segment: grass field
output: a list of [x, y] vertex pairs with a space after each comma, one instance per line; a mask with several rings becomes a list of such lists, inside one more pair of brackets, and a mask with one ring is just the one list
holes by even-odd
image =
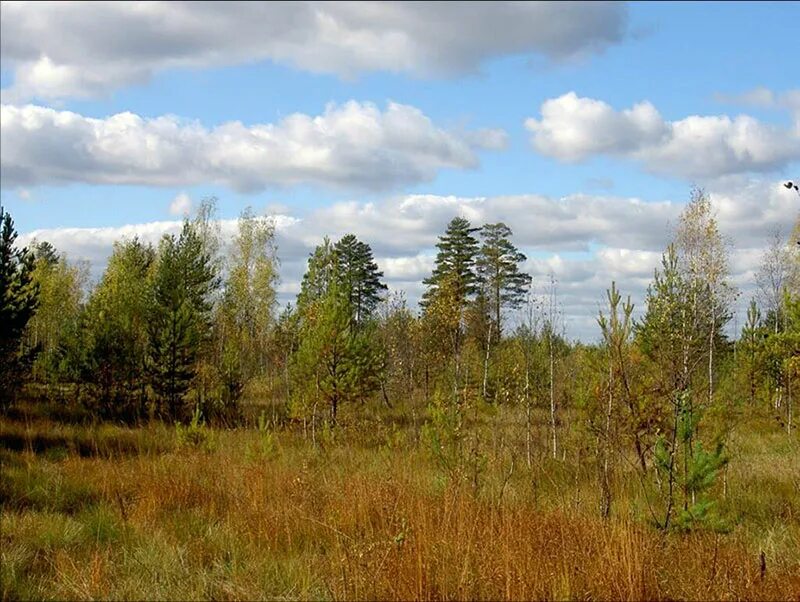
[[649, 524], [647, 507], [632, 471], [618, 472], [612, 518], [600, 519], [596, 469], [578, 444], [563, 435], [565, 453], [556, 460], [547, 457], [544, 414], [530, 468], [525, 455], [520, 416], [512, 408], [484, 413], [472, 426], [459, 470], [449, 469], [432, 452], [418, 421], [345, 414], [337, 431], [304, 432], [300, 426], [276, 430], [206, 430], [192, 440], [159, 423], [137, 429], [57, 423], [40, 416], [20, 415], [0, 421], [2, 445], [2, 599], [581, 599], [800, 599], [800, 445], [765, 419], [753, 418], [736, 431], [733, 458], [720, 484], [721, 512], [730, 526], [726, 532], [661, 533]]

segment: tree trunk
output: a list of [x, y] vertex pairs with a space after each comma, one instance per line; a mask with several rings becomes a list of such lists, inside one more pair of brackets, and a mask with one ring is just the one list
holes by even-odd
[[492, 326], [491, 321], [490, 323], [487, 335], [486, 349], [484, 361], [483, 382], [483, 397], [484, 401], [487, 401], [488, 372], [490, 353]]
[[532, 444], [531, 424], [532, 414], [530, 390], [530, 366], [529, 351], [527, 348], [527, 341], [526, 344], [526, 352], [525, 356], [526, 362], [525, 387], [526, 417], [526, 455], [528, 468], [530, 469], [532, 464], [531, 450]]
[[712, 300], [712, 320], [709, 338], [708, 378], [709, 380], [708, 391], [708, 402], [710, 408], [713, 401], [713, 386], [714, 388], [713, 371], [714, 345], [714, 340], [716, 321], [716, 307]]
[[552, 437], [552, 450], [553, 458], [557, 459], [557, 445], [556, 422], [555, 406], [554, 387], [554, 356], [552, 336], [552, 331], [550, 335], [549, 356], [550, 362], [550, 406]]
[[668, 490], [667, 507], [665, 513], [665, 518], [663, 526], [664, 530], [668, 530], [670, 525], [673, 508], [675, 473], [675, 460], [677, 440], [679, 417], [683, 401], [680, 399], [676, 399], [675, 404], [674, 419], [669, 463], [668, 468]]
[[603, 447], [603, 471], [601, 489], [602, 487], [602, 504], [601, 513], [603, 518], [607, 518], [611, 511], [612, 497], [610, 485], [610, 470], [611, 422], [613, 406], [613, 387], [614, 383], [613, 374], [613, 364], [611, 350], [609, 347], [609, 387], [605, 419], [605, 433]]

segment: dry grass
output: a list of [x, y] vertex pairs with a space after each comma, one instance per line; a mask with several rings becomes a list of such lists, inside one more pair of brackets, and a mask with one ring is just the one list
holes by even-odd
[[[800, 456], [797, 445], [771, 431], [752, 433], [741, 442], [739, 456], [729, 470], [726, 508], [735, 522], [731, 533], [660, 534], [644, 521], [631, 484], [622, 478], [617, 495], [623, 497], [612, 520], [599, 519], [592, 470], [570, 460], [540, 461], [529, 471], [518, 455], [510, 471], [514, 439], [491, 436], [508, 416], [497, 416], [484, 435], [482, 471], [461, 479], [440, 470], [410, 426], [402, 433], [378, 427], [343, 429], [335, 441], [314, 447], [298, 433], [284, 432], [268, 439], [256, 431], [216, 431], [210, 452], [176, 447], [173, 432], [163, 428], [58, 431], [61, 436], [94, 439], [97, 454], [81, 454], [67, 442], [61, 455], [23, 446], [23, 451], [3, 452], [2, 497], [2, 599], [205, 599], [800, 599]], [[138, 451], [116, 445], [116, 436], [137, 439]], [[26, 429], [29, 437], [45, 436], [43, 423]], [[18, 433], [21, 425], [5, 422], [0, 434]], [[767, 575], [761, 576], [759, 553], [765, 551]]]

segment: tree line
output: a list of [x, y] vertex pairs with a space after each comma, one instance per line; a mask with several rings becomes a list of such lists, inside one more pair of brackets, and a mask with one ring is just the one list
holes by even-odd
[[[653, 521], [664, 529], [708, 518], [712, 506], [707, 494], [727, 461], [726, 443], [738, 415], [756, 409], [770, 414], [791, 437], [796, 430], [793, 413], [800, 367], [800, 252], [800, 219], [788, 242], [778, 235], [769, 243], [756, 278], [759, 294], [751, 301], [744, 325], [731, 324], [738, 293], [730, 278], [730, 247], [719, 230], [708, 196], [694, 190], [648, 289], [641, 318], [634, 319], [634, 305], [611, 283], [597, 321], [600, 337], [595, 345], [566, 339], [555, 280], [551, 277], [544, 294], [536, 294], [510, 227], [502, 222], [475, 227], [462, 217], [452, 219], [438, 241], [436, 258], [417, 312], [400, 293], [389, 293], [369, 245], [350, 233], [335, 242], [327, 238], [311, 253], [295, 302], [279, 309], [277, 299], [279, 265], [273, 221], [248, 210], [239, 217], [237, 233], [228, 246], [222, 244], [213, 200], [204, 203], [194, 218], [185, 220], [179, 235], [165, 235], [156, 247], [135, 238], [117, 241], [101, 279], [89, 288], [87, 271], [43, 240], [19, 249], [11, 216], [3, 210], [0, 246], [0, 362], [0, 402], [5, 411], [20, 399], [84, 407], [99, 419], [182, 421], [195, 410], [225, 426], [241, 423], [244, 403], [269, 401], [272, 424], [302, 423], [304, 429], [331, 428], [340, 420], [341, 407], [374, 407], [425, 415], [427, 432], [454, 463], [462, 456], [470, 410], [482, 404], [519, 409], [527, 465], [542, 453], [557, 460], [564, 452], [562, 438], [567, 429], [579, 429], [596, 462], [604, 516], [611, 512], [615, 474], [631, 465], [644, 481], [657, 483], [649, 507]], [[546, 416], [547, 441], [536, 435], [536, 416]]]

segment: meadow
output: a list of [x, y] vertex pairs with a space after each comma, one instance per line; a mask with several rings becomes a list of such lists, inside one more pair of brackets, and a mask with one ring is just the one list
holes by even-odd
[[547, 451], [547, 413], [536, 410], [531, 466], [526, 459], [522, 412], [516, 407], [482, 407], [465, 427], [464, 450], [458, 465], [448, 464], [429, 439], [425, 416], [397, 408], [344, 407], [337, 428], [311, 431], [296, 422], [279, 425], [255, 424], [234, 429], [174, 428], [158, 422], [135, 428], [80, 421], [74, 416], [54, 418], [41, 406], [22, 406], [1, 419], [2, 599], [509, 599], [637, 600], [646, 599], [800, 599], [800, 445], [767, 416], [749, 411], [732, 434], [735, 452], [716, 486], [725, 528], [662, 532], [651, 525], [642, 486], [632, 467], [618, 471], [613, 483], [615, 503], [610, 518], [600, 517], [596, 466], [568, 427], [562, 431], [564, 453], [554, 460]]

